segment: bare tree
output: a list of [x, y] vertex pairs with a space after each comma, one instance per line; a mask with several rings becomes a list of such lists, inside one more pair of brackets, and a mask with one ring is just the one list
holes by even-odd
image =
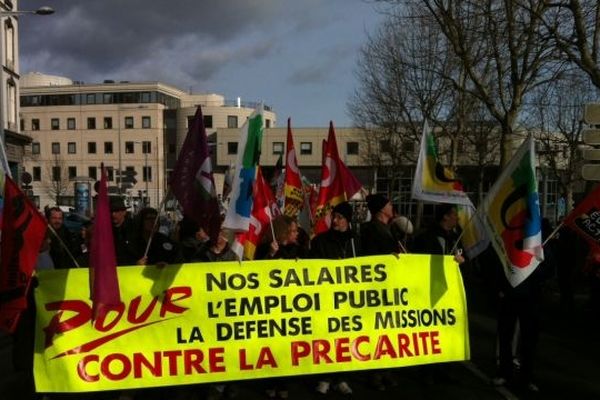
[[49, 197], [54, 200], [55, 204], [60, 205], [61, 197], [67, 194], [71, 186], [71, 185], [65, 160], [58, 154], [53, 154], [53, 160], [47, 164], [47, 175], [50, 179], [44, 181], [44, 188]]
[[536, 92], [532, 98], [530, 108], [530, 121], [539, 143], [540, 147], [538, 152], [540, 164], [548, 167], [548, 173], [557, 179], [560, 186], [560, 192], [567, 197], [567, 212], [571, 209], [574, 190], [577, 185], [584, 183], [580, 172], [582, 163], [581, 152], [582, 132], [585, 127], [583, 121], [583, 112], [585, 104], [598, 99], [599, 95], [598, 90], [590, 90], [589, 78], [576, 71]]
[[526, 6], [515, 0], [466, 0], [462, 1], [442, 0], [421, 0], [427, 9], [435, 19], [451, 46], [456, 57], [463, 67], [470, 84], [465, 87], [456, 85], [457, 89], [466, 91], [481, 101], [501, 127], [501, 145], [500, 164], [505, 165], [510, 158], [513, 148], [513, 141], [518, 119], [523, 107], [523, 101], [526, 95], [537, 87], [555, 79], [562, 72], [562, 65], [558, 60], [556, 47], [552, 46], [549, 38], [540, 35], [541, 23], [537, 16], [544, 13], [546, 1], [542, 0], [524, 0]]
[[557, 0], [546, 2], [547, 9], [536, 13], [546, 28], [551, 37], [555, 40], [556, 45], [566, 57], [588, 75], [595, 86], [600, 88], [600, 66], [599, 62], [600, 30], [600, 2], [587, 0]]

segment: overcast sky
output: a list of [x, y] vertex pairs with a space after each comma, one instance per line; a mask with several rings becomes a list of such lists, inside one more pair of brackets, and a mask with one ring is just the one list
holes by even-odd
[[357, 86], [355, 71], [359, 49], [383, 18], [371, 1], [357, 0], [78, 0], [19, 0], [19, 10], [31, 10], [47, 4], [57, 11], [51, 16], [25, 16], [20, 18], [20, 65], [22, 74], [33, 71], [62, 76], [88, 83], [97, 83], [107, 79], [137, 81], [161, 81], [195, 93], [219, 93], [229, 100], [241, 97], [242, 101], [262, 101], [273, 107], [278, 116], [278, 125], [283, 127], [288, 116], [296, 127], [327, 126], [330, 119], [339, 127], [352, 125], [346, 106], [349, 96]]

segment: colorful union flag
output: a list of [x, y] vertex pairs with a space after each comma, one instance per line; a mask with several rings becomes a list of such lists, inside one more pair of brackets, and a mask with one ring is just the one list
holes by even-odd
[[482, 207], [485, 225], [489, 232], [491, 241], [503, 264], [506, 277], [512, 286], [516, 287], [530, 275], [544, 259], [544, 254], [542, 244], [541, 221], [538, 187], [535, 170], [536, 163], [533, 138], [529, 137], [520, 147], [488, 193]]
[[412, 198], [418, 200], [440, 203], [446, 203], [471, 205], [471, 202], [464, 190], [461, 182], [456, 177], [453, 171], [440, 163], [432, 131], [425, 120], [419, 156], [415, 172], [415, 176], [412, 189]]
[[293, 217], [297, 217], [304, 204], [304, 195], [303, 191], [302, 178], [298, 167], [292, 134], [290, 119], [288, 118], [287, 140], [286, 147], [286, 159], [285, 174], [284, 193], [285, 197], [284, 204], [284, 214]]

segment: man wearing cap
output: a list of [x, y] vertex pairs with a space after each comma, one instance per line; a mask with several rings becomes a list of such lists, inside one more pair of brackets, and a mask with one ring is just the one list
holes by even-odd
[[387, 197], [381, 194], [372, 194], [367, 196], [367, 205], [371, 215], [371, 220], [361, 225], [361, 255], [375, 255], [400, 253], [398, 243], [393, 236], [390, 229], [389, 222], [394, 216], [392, 204]]
[[113, 237], [117, 263], [118, 266], [132, 265], [136, 265], [138, 260], [142, 256], [137, 253], [134, 239], [135, 235], [134, 227], [130, 218], [127, 218], [127, 208], [121, 196], [110, 196], [110, 207], [113, 230]]

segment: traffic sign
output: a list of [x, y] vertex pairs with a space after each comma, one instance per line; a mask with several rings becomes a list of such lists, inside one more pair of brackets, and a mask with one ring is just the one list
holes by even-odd
[[588, 124], [592, 125], [596, 125], [600, 124], [600, 104], [596, 103], [592, 103], [590, 104], [586, 104], [584, 110], [584, 121]]
[[583, 140], [586, 144], [593, 145], [600, 145], [600, 129], [586, 129], [585, 131], [584, 129], [582, 136], [583, 136]]
[[582, 176], [585, 180], [594, 181], [600, 181], [600, 164], [587, 164], [582, 167]]
[[583, 158], [586, 160], [595, 160], [600, 161], [600, 149], [584, 149], [583, 152]]

